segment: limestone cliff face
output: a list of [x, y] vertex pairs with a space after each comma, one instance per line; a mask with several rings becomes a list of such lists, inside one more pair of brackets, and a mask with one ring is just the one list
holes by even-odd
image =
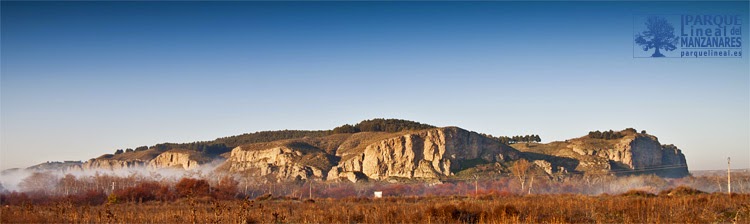
[[98, 158], [96, 159], [92, 159], [82, 164], [81, 167], [82, 170], [110, 170], [110, 171], [122, 169], [135, 168], [141, 168], [146, 167], [147, 161], [137, 160], [120, 160], [110, 159]]
[[378, 180], [390, 177], [415, 178], [424, 178], [429, 179], [454, 175], [453, 171], [461, 169], [465, 161], [472, 160], [481, 160], [485, 162], [492, 162], [517, 159], [519, 155], [517, 151], [496, 141], [485, 137], [480, 134], [453, 127], [430, 129], [381, 140], [366, 146], [364, 152], [341, 162], [329, 172], [328, 179], [348, 177], [353, 173], [361, 173], [369, 178]]
[[246, 172], [252, 175], [259, 176], [269, 176], [278, 180], [291, 179], [322, 179], [326, 173], [325, 167], [320, 167], [310, 164], [306, 164], [306, 162], [314, 162], [316, 158], [326, 160], [324, 153], [320, 152], [312, 152], [296, 148], [292, 146], [279, 146], [257, 150], [249, 150], [241, 146], [233, 149], [229, 158], [226, 163], [229, 165], [229, 172]]
[[[572, 141], [568, 148], [582, 156], [590, 156], [581, 160], [591, 161], [605, 159], [635, 171], [654, 171], [657, 173], [662, 173], [668, 176], [684, 176], [689, 174], [687, 168], [685, 157], [679, 149], [673, 145], [662, 145], [656, 137], [650, 135], [637, 133], [632, 133], [620, 139], [612, 140], [612, 144], [591, 144], [591, 142], [586, 140], [580, 140]], [[589, 163], [582, 161], [582, 164], [589, 165]], [[609, 169], [614, 167], [605, 166]]]
[[650, 167], [654, 167], [662, 165], [662, 149], [661, 145], [655, 137], [651, 136], [639, 136], [630, 140], [626, 138], [620, 146], [620, 147], [613, 149], [625, 153], [622, 162], [634, 169], [644, 169]]
[[38, 172], [51, 171], [61, 171], [64, 173], [71, 171], [81, 171], [81, 165], [84, 163], [80, 161], [65, 161], [61, 162], [55, 161], [47, 161], [47, 162], [39, 164], [26, 168], [26, 170], [34, 171]]
[[300, 180], [312, 179], [329, 180], [346, 179], [355, 182], [367, 179], [377, 180], [396, 179], [436, 179], [452, 176], [461, 171], [495, 162], [500, 172], [508, 172], [503, 167], [509, 164], [501, 162], [514, 161], [523, 157], [550, 175], [561, 173], [609, 173], [620, 171], [654, 172], [662, 176], [677, 177], [689, 175], [685, 158], [680, 149], [672, 145], [662, 145], [656, 137], [628, 129], [619, 132], [616, 138], [595, 138], [588, 136], [546, 144], [534, 143], [515, 143], [512, 147], [480, 134], [455, 127], [421, 129], [392, 132], [377, 131], [352, 133], [340, 133], [321, 136], [294, 138], [246, 144], [235, 148], [227, 154], [215, 155], [202, 154], [198, 151], [175, 149], [170, 150], [153, 147], [147, 149], [114, 154], [107, 154], [83, 163], [66, 164], [69, 170], [115, 170], [133, 168], [148, 168], [152, 169], [171, 168], [193, 170], [220, 157], [228, 159], [217, 169], [221, 171], [238, 172], [248, 176], [264, 177], [271, 181]]
[[188, 150], [176, 149], [164, 152], [158, 151], [132, 152], [114, 155], [108, 154], [87, 161], [70, 169], [72, 171], [84, 171], [107, 170], [112, 171], [135, 168], [147, 168], [151, 169], [172, 168], [188, 170], [196, 169], [202, 165], [211, 161], [211, 158], [201, 154], [200, 152]]
[[672, 145], [662, 145], [662, 164], [664, 167], [662, 172], [663, 176], [672, 177], [680, 177], [684, 176], [689, 175], [689, 173], [685, 156], [676, 146]]
[[165, 152], [153, 159], [148, 163], [148, 168], [151, 169], [170, 168], [174, 168], [188, 170], [199, 168], [202, 163], [208, 162], [203, 160], [198, 159], [194, 158], [197, 157], [196, 152], [192, 151], [173, 151]]

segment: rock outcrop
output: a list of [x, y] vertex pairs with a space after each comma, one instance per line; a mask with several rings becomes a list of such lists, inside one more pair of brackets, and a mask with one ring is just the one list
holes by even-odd
[[364, 152], [342, 161], [328, 173], [328, 179], [348, 177], [352, 174], [363, 174], [371, 179], [379, 180], [391, 177], [432, 179], [454, 175], [455, 171], [460, 170], [466, 166], [468, 161], [475, 163], [479, 160], [486, 163], [518, 159], [519, 155], [517, 151], [505, 145], [474, 132], [470, 132], [456, 127], [447, 127], [419, 131], [381, 140], [366, 146]]
[[594, 139], [587, 136], [566, 141], [537, 145], [533, 147], [524, 147], [518, 144], [513, 145], [523, 151], [531, 151], [546, 152], [556, 156], [575, 159], [579, 161], [577, 167], [571, 167], [580, 172], [616, 172], [633, 173], [637, 172], [652, 173], [666, 177], [680, 177], [689, 175], [685, 158], [681, 151], [673, 145], [662, 145], [655, 136], [626, 129], [619, 132], [623, 136], [615, 139]]
[[276, 180], [283, 180], [298, 179], [302, 180], [313, 179], [323, 179], [334, 162], [332, 158], [323, 151], [310, 145], [298, 142], [287, 143], [278, 145], [260, 144], [236, 147], [232, 150], [229, 158], [226, 162], [230, 172], [244, 172], [254, 176], [261, 176], [270, 177]]
[[493, 139], [488, 138], [480, 134], [455, 127], [447, 127], [394, 133], [367, 133], [343, 134], [317, 138], [307, 138], [268, 143], [260, 143], [241, 146], [233, 149], [227, 161], [222, 166], [230, 172], [244, 172], [251, 175], [269, 177], [276, 180], [303, 179], [325, 179], [329, 180], [344, 179], [354, 182], [370, 179], [379, 180], [390, 178], [427, 179], [435, 179], [454, 175], [457, 171], [479, 164], [519, 159], [518, 151]]
[[148, 169], [172, 168], [190, 170], [198, 168], [205, 163], [210, 162], [210, 159], [201, 158], [198, 152], [194, 151], [184, 150], [170, 150], [159, 155], [148, 163]]
[[101, 158], [96, 158], [98, 159], [93, 159], [89, 160], [81, 165], [81, 170], [107, 170], [111, 171], [124, 169], [137, 168], [141, 168], [145, 167], [148, 161], [138, 160], [121, 160]]
[[662, 159], [661, 163], [663, 167], [659, 173], [663, 176], [670, 177], [682, 177], [690, 174], [689, 173], [685, 156], [676, 146], [669, 144], [671, 145], [662, 145]]
[[[135, 168], [161, 169], [166, 168], [193, 170], [217, 159], [227, 159], [217, 170], [240, 173], [244, 176], [253, 176], [269, 181], [308, 180], [345, 180], [356, 182], [367, 180], [389, 180], [410, 179], [437, 180], [457, 175], [478, 175], [509, 171], [512, 162], [522, 158], [532, 162], [533, 166], [551, 176], [570, 174], [654, 173], [661, 176], [678, 177], [689, 175], [685, 158], [680, 149], [673, 145], [662, 145], [655, 136], [636, 132], [633, 128], [614, 133], [609, 130], [606, 137], [591, 135], [573, 139], [545, 144], [533, 143], [517, 143], [510, 146], [502, 143], [498, 139], [455, 127], [436, 128], [431, 126], [417, 125], [395, 126], [399, 121], [387, 121], [382, 128], [379, 123], [369, 123], [360, 130], [352, 126], [331, 131], [291, 131], [267, 132], [217, 139], [211, 144], [179, 144], [165, 143], [158, 147], [145, 147], [109, 154], [81, 163], [76, 161], [40, 164], [32, 169], [44, 169], [49, 167], [71, 170], [115, 170]], [[235, 148], [227, 153], [230, 146]]]
[[162, 151], [154, 149], [148, 149], [148, 150], [115, 154], [106, 154], [97, 158], [91, 159], [81, 164], [75, 166], [71, 166], [68, 170], [73, 171], [97, 171], [101, 170], [108, 171], [114, 171], [126, 169], [140, 168], [157, 169], [168, 168], [175, 169], [192, 170], [198, 168], [202, 165], [219, 158], [213, 158], [193, 150], [175, 149], [167, 151]]
[[43, 172], [46, 171], [59, 171], [66, 172], [71, 171], [80, 170], [83, 163], [80, 161], [65, 161], [61, 162], [57, 161], [47, 161], [47, 162], [39, 164], [26, 168], [26, 170]]

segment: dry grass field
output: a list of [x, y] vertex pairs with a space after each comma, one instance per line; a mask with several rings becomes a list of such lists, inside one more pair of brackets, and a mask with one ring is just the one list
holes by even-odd
[[[190, 178], [155, 180], [151, 177], [137, 176], [120, 177], [107, 175], [54, 177], [50, 174], [36, 173], [21, 181], [21, 191], [0, 191], [0, 223], [750, 223], [750, 176], [745, 172], [738, 172], [732, 176], [732, 195], [725, 194], [726, 178], [719, 175], [701, 175], [677, 179], [663, 179], [652, 175], [628, 176], [571, 177], [561, 180], [539, 179], [523, 189], [516, 178], [450, 182], [435, 184], [419, 182], [397, 183], [373, 182], [358, 183], [344, 182], [294, 182], [247, 185], [230, 176], [200, 179]], [[383, 191], [384, 198], [372, 198], [375, 191]]]
[[62, 202], [45, 205], [4, 205], [0, 214], [0, 223], [92, 223], [302, 223], [728, 223], [750, 223], [750, 195], [744, 194], [729, 195], [720, 193], [708, 194], [692, 194], [686, 191], [664, 192], [657, 195], [639, 191], [632, 191], [621, 195], [609, 195], [589, 196], [564, 194], [558, 195], [501, 196], [495, 195], [438, 197], [387, 197], [379, 199], [357, 198], [302, 200], [275, 198], [259, 198], [251, 200], [217, 200], [209, 198], [186, 198], [170, 202], [151, 201], [146, 203], [119, 203], [91, 206]]

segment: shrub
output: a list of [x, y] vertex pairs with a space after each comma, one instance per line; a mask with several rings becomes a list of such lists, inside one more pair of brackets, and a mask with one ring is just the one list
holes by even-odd
[[4, 193], [0, 195], [0, 204], [3, 205], [19, 205], [29, 203], [31, 202], [29, 196], [25, 193], [21, 193], [14, 191], [9, 193]]
[[230, 176], [226, 176], [221, 179], [216, 187], [213, 192], [213, 196], [218, 199], [226, 200], [227, 199], [231, 199], [236, 197], [238, 192], [238, 186], [239, 182], [235, 180]]
[[126, 200], [130, 202], [144, 202], [158, 199], [157, 198], [157, 194], [159, 194], [162, 187], [158, 182], [148, 181], [150, 182], [144, 182], [132, 187], [127, 188], [114, 191], [113, 193], [117, 198], [122, 200]]
[[206, 180], [202, 180], [191, 178], [183, 178], [175, 185], [175, 189], [178, 197], [200, 197], [209, 195], [210, 186]]
[[89, 190], [85, 192], [84, 193], [73, 196], [75, 204], [80, 205], [99, 205], [104, 204], [107, 200], [107, 195], [102, 191], [93, 190]]
[[628, 196], [645, 197], [652, 197], [656, 196], [655, 194], [645, 191], [641, 190], [637, 190], [633, 189], [635, 190], [630, 190], [622, 194], [619, 195], [622, 196]]
[[704, 194], [705, 192], [692, 188], [685, 186], [678, 186], [678, 187], [661, 191], [658, 195], [676, 196], [687, 195], [691, 195]]

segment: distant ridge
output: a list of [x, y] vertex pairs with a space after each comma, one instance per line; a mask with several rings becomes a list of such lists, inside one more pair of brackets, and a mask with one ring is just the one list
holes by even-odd
[[378, 118], [339, 126], [329, 130], [292, 130], [264, 131], [219, 138], [214, 140], [188, 143], [164, 143], [132, 149], [120, 149], [85, 162], [45, 163], [27, 168], [34, 170], [111, 170], [135, 168], [162, 169], [197, 169], [208, 163], [222, 163], [214, 171], [239, 173], [281, 181], [307, 179], [360, 181], [375, 180], [402, 180], [406, 179], [441, 180], [480, 175], [484, 176], [510, 173], [513, 166], [520, 160], [529, 161], [532, 172], [552, 177], [563, 175], [615, 175], [654, 174], [666, 177], [680, 177], [689, 175], [685, 158], [680, 149], [673, 145], [662, 145], [655, 136], [630, 128], [619, 131], [593, 131], [582, 137], [561, 141], [541, 144], [538, 135], [499, 137], [473, 132], [456, 127], [439, 127], [408, 120]]

